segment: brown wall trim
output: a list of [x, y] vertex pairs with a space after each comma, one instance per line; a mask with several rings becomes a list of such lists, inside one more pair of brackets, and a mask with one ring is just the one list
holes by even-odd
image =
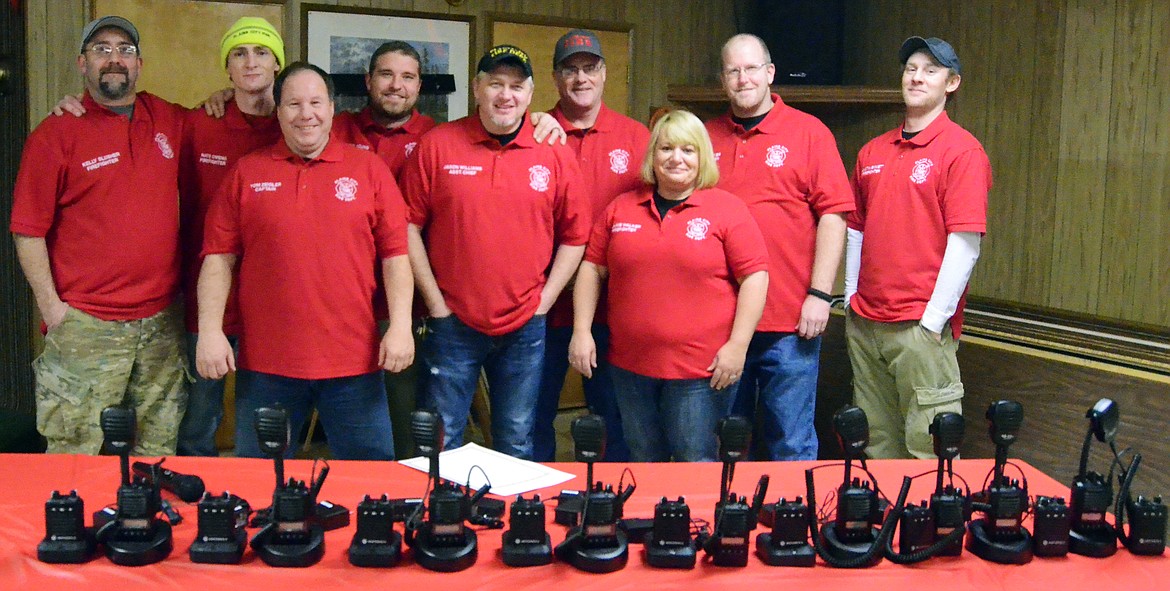
[[1025, 306], [982, 298], [972, 298], [966, 308], [964, 326], [965, 332], [991, 340], [1026, 346], [1071, 356], [1170, 376], [1170, 329], [1118, 322], [1089, 316]]

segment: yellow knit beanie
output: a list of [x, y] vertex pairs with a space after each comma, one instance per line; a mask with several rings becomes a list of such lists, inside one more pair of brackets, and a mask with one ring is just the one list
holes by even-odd
[[252, 44], [266, 47], [272, 51], [279, 66], [283, 66], [285, 62], [284, 45], [282, 38], [275, 28], [266, 19], [259, 17], [240, 17], [228, 30], [222, 37], [220, 50], [221, 62], [226, 68], [227, 58], [231, 50], [239, 45]]

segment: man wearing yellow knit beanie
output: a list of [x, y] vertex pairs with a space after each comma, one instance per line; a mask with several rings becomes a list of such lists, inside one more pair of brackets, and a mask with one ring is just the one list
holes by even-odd
[[[220, 62], [226, 69], [234, 94], [221, 118], [212, 117], [199, 108], [188, 113], [180, 157], [181, 241], [190, 373], [196, 380], [192, 387], [187, 412], [180, 427], [177, 452], [181, 455], [218, 456], [214, 435], [222, 418], [224, 384], [222, 379], [210, 380], [198, 376], [193, 364], [198, 336], [196, 286], [200, 268], [204, 220], [216, 190], [240, 157], [255, 149], [271, 145], [281, 138], [280, 127], [274, 115], [273, 85], [276, 74], [285, 63], [284, 43], [279, 33], [267, 20], [257, 17], [241, 17], [225, 32], [219, 48]], [[240, 327], [237, 314], [235, 293], [231, 293], [224, 314], [224, 331], [234, 347]]]

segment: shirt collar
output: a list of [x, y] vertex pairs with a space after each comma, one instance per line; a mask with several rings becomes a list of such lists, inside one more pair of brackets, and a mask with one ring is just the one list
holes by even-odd
[[[343, 147], [344, 142], [334, 141], [331, 136], [328, 142], [320, 154], [307, 162], [314, 162], [318, 161], [329, 162], [336, 162], [341, 161], [344, 152]], [[292, 152], [282, 135], [278, 141], [274, 143], [270, 150], [270, 154], [273, 160], [285, 160], [292, 161], [297, 163], [306, 162], [304, 158]]]
[[225, 108], [224, 120], [227, 126], [232, 129], [258, 129], [262, 130], [271, 127], [279, 127], [274, 110], [272, 115], [266, 117], [256, 116], [249, 117], [242, 112], [234, 100], [228, 102]]
[[[688, 196], [683, 204], [683, 207], [695, 207], [704, 205], [708, 190], [704, 189], [697, 189]], [[637, 201], [640, 204], [645, 204], [653, 201], [653, 195], [655, 191], [655, 187], [651, 185], [644, 185], [638, 188]]]
[[[476, 111], [461, 120], [465, 131], [473, 143], [486, 144], [490, 143], [499, 146], [498, 140], [486, 131]], [[538, 145], [533, 137], [533, 128], [527, 110], [523, 116], [519, 130], [515, 138], [505, 148], [515, 147], [520, 148], [532, 148]]]
[[913, 137], [909, 139], [902, 139], [901, 134], [904, 128], [905, 123], [899, 128], [893, 143], [907, 142], [915, 146], [924, 146], [928, 144], [952, 124], [946, 111], [944, 110], [924, 129], [919, 132]]
[[357, 121], [360, 128], [364, 131], [374, 131], [383, 135], [389, 135], [398, 133], [421, 134], [424, 130], [422, 129], [423, 123], [421, 115], [417, 109], [413, 109], [409, 119], [402, 125], [395, 128], [387, 128], [374, 120], [371, 107], [368, 105], [357, 113]]
[[[82, 98], [82, 105], [85, 109], [87, 113], [101, 113], [112, 116], [121, 116], [108, 107], [97, 102], [91, 95], [88, 90], [84, 90]], [[141, 93], [136, 94], [134, 106], [136, 115], [142, 102]], [[146, 116], [145, 109], [142, 109], [143, 113], [142, 116]]]
[[559, 101], [548, 113], [554, 117], [567, 133], [576, 131], [584, 133], [587, 131], [608, 132], [614, 130], [616, 123], [615, 113], [602, 102], [597, 118], [593, 126], [587, 130], [582, 130], [572, 126], [565, 116], [561, 107], [561, 102]]

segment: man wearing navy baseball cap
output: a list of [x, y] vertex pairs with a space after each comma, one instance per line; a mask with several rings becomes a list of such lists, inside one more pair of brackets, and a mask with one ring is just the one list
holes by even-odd
[[872, 458], [934, 458], [928, 426], [939, 412], [960, 412], [964, 392], [956, 356], [967, 284], [980, 252], [981, 237], [985, 233], [987, 200], [992, 181], [989, 158], [976, 138], [949, 118], [945, 109], [948, 97], [961, 86], [960, 61], [952, 45], [938, 38], [910, 37], [897, 53], [902, 66], [902, 94], [906, 108], [903, 125], [869, 142], [859, 153], [852, 180], [858, 209], [849, 217], [846, 259], [847, 343], [854, 374], [854, 402], [868, 414], [871, 436], [867, 454]]

